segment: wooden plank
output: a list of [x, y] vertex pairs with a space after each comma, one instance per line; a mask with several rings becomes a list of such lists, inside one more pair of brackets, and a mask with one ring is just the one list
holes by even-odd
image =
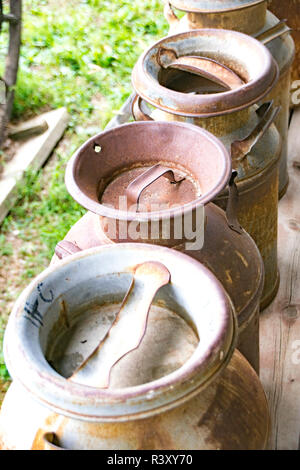
[[13, 140], [24, 140], [31, 137], [43, 134], [48, 129], [48, 125], [46, 121], [38, 116], [38, 117], [28, 121], [22, 123], [15, 126], [8, 126], [8, 137]]
[[49, 156], [55, 146], [62, 136], [68, 123], [69, 117], [66, 108], [61, 108], [51, 111], [40, 116], [41, 120], [47, 121], [48, 126], [48, 130], [42, 134], [27, 141], [19, 148], [16, 154], [11, 161], [6, 164], [4, 171], [0, 178], [0, 222], [2, 221], [18, 198], [17, 189], [17, 185], [24, 175], [25, 171], [32, 169], [39, 169]]
[[300, 286], [299, 282], [300, 278], [300, 108], [294, 111], [289, 133], [289, 169], [290, 183], [287, 193], [279, 204], [279, 237], [278, 246], [279, 266], [281, 278], [280, 288], [276, 299], [266, 311], [262, 313], [260, 329], [261, 347], [261, 379], [267, 394], [270, 406], [273, 433], [271, 443], [271, 449], [287, 450], [300, 449]]

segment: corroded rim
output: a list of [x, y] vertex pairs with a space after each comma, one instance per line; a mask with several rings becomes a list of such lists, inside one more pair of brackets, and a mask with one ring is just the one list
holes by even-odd
[[[271, 54], [265, 46], [255, 39], [240, 32], [218, 29], [199, 29], [169, 36], [162, 39], [146, 50], [138, 60], [133, 70], [132, 77], [132, 84], [138, 95], [151, 105], [168, 113], [189, 117], [210, 117], [227, 114], [244, 109], [256, 103], [269, 93], [276, 83], [279, 76], [279, 69]], [[215, 46], [215, 53], [219, 55], [223, 51], [222, 44], [227, 44], [227, 53], [230, 49], [230, 54], [237, 63], [242, 64], [250, 78], [248, 82], [236, 89], [220, 93], [195, 95], [172, 90], [161, 85], [157, 78], [157, 71], [160, 67], [156, 59], [159, 48], [173, 49], [179, 56], [188, 54], [182, 52], [184, 46], [192, 47], [196, 43], [200, 51], [208, 47]], [[255, 69], [245, 61], [245, 50], [252, 54], [252, 63], [259, 64]], [[191, 51], [188, 55], [198, 55]]]
[[[218, 139], [208, 132], [196, 126], [184, 123], [176, 122], [164, 122], [153, 121], [149, 122], [136, 122], [123, 125], [103, 132], [91, 138], [78, 149], [76, 153], [72, 156], [66, 168], [65, 181], [68, 191], [75, 200], [84, 207], [92, 212], [102, 216], [117, 220], [132, 221], [132, 220], [139, 221], [162, 220], [182, 216], [182, 211], [191, 211], [197, 209], [199, 206], [204, 205], [213, 200], [226, 186], [229, 180], [231, 173], [231, 158], [225, 147]], [[81, 161], [85, 156], [86, 151], [96, 143], [100, 145], [103, 138], [109, 136], [113, 139], [122, 139], [122, 134], [126, 133], [128, 130], [132, 131], [143, 127], [150, 130], [154, 128], [160, 130], [163, 139], [164, 134], [164, 130], [171, 126], [179, 132], [184, 132], [185, 129], [193, 132], [196, 138], [209, 141], [223, 158], [223, 169], [219, 179], [211, 190], [193, 201], [176, 208], [167, 210], [148, 212], [135, 212], [123, 211], [112, 208], [95, 201], [86, 195], [77, 175], [77, 169]], [[182, 163], [184, 167], [184, 161]]]
[[[220, 283], [207, 268], [188, 256], [163, 247], [129, 244], [104, 246], [84, 251], [68, 257], [57, 265], [48, 268], [34, 280], [20, 296], [11, 314], [5, 335], [4, 346], [5, 361], [14, 380], [18, 381], [34, 398], [57, 413], [90, 421], [119, 421], [149, 416], [173, 407], [189, 399], [207, 386], [226, 366], [232, 356], [236, 341], [237, 326], [235, 316], [229, 299]], [[31, 301], [36, 297], [37, 286], [43, 284], [44, 292], [48, 292], [49, 286], [55, 286], [55, 298], [60, 297], [67, 288], [64, 282], [69, 286], [79, 282], [78, 276], [86, 279], [86, 271], [82, 267], [97, 266], [97, 272], [110, 273], [115, 266], [121, 267], [126, 272], [128, 259], [138, 260], [150, 259], [163, 262], [171, 272], [172, 285], [180, 289], [187, 269], [192, 277], [184, 283], [184, 299], [190, 299], [190, 292], [195, 283], [215, 293], [201, 303], [203, 308], [205, 302], [207, 316], [191, 313], [197, 329], [201, 326], [202, 340], [189, 360], [180, 368], [168, 375], [152, 382], [138, 386], [111, 390], [103, 390], [73, 383], [59, 375], [46, 361], [40, 345], [40, 330], [25, 319], [24, 307], [27, 301]], [[40, 312], [45, 314], [49, 307], [41, 305]]]
[[263, 3], [266, 3], [266, 0], [170, 0], [169, 3], [179, 10], [188, 12], [201, 13], [214, 13], [232, 11], [250, 7]]

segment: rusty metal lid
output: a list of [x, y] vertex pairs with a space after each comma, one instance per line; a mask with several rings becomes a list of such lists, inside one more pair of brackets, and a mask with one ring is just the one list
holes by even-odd
[[162, 39], [145, 51], [136, 64], [133, 70], [132, 77], [133, 86], [140, 97], [153, 106], [169, 113], [189, 117], [207, 117], [231, 113], [246, 108], [259, 101], [272, 89], [278, 79], [278, 66], [265, 46], [253, 38], [241, 33], [234, 31], [210, 29], [203, 29], [181, 33]]
[[[87, 141], [75, 154], [68, 163], [65, 178], [67, 189], [75, 200], [90, 211], [108, 218], [128, 221], [137, 219], [137, 213], [121, 209], [118, 203], [119, 196], [127, 196], [128, 202], [127, 207], [139, 202], [146, 206], [145, 212], [139, 208], [139, 217], [143, 220], [150, 220], [154, 217], [167, 218], [181, 214], [182, 206], [187, 210], [192, 210], [213, 200], [227, 186], [231, 173], [231, 158], [222, 143], [208, 132], [190, 124], [180, 123], [154, 122], [131, 123], [103, 132]], [[148, 206], [152, 204], [166, 204], [164, 209], [153, 210]]]
[[213, 13], [230, 11], [244, 8], [249, 7], [265, 2], [267, 0], [169, 0], [169, 3], [179, 10], [189, 12], [202, 13]]
[[[9, 319], [4, 341], [5, 361], [14, 380], [22, 385], [33, 398], [57, 413], [90, 421], [122, 421], [149, 416], [181, 404], [208, 386], [230, 361], [236, 342], [236, 319], [229, 299], [220, 283], [208, 269], [190, 257], [166, 248], [140, 244], [116, 244], [83, 251], [68, 257], [55, 266], [48, 268], [35, 279], [20, 296]], [[197, 340], [191, 355], [181, 364], [170, 372], [161, 371], [160, 377], [132, 384], [118, 382], [120, 376], [127, 377], [129, 370], [124, 363], [115, 378], [117, 385], [97, 386], [93, 381], [90, 385], [76, 375], [80, 369], [68, 379], [53, 368], [48, 359], [51, 349], [64, 333], [72, 334], [72, 328], [79, 322], [78, 309], [82, 307], [81, 315], [85, 315], [86, 309], [96, 301], [100, 312], [99, 322], [104, 322], [108, 327], [104, 336], [100, 333], [96, 341], [108, 341], [113, 329], [125, 332], [125, 338], [118, 332], [118, 342], [127, 341], [127, 337], [137, 333], [132, 326], [137, 320], [126, 322], [120, 316], [116, 322], [113, 315], [108, 322], [104, 312], [108, 305], [115, 305], [124, 299], [121, 309], [131, 292], [132, 275], [136, 279], [138, 269], [138, 277], [148, 292], [149, 286], [144, 277], [152, 276], [152, 270], [156, 271], [154, 278], [160, 277], [150, 294], [151, 300], [155, 294], [154, 305], [169, 309], [191, 327]], [[154, 325], [150, 333], [150, 345], [141, 355], [144, 365], [134, 368], [133, 363], [130, 370], [142, 368], [152, 361], [152, 354], [159, 363], [159, 357], [154, 355], [161, 330]], [[77, 335], [77, 349], [84, 368], [89, 360], [84, 357], [80, 340], [85, 338]], [[171, 352], [176, 359], [179, 345], [175, 339]], [[142, 295], [137, 295], [136, 299], [131, 298], [130, 302], [143, 301]], [[97, 327], [85, 329], [92, 337]], [[126, 314], [136, 316], [134, 309], [130, 309]], [[120, 347], [115, 358], [124, 352]], [[147, 341], [147, 328], [142, 342]], [[88, 378], [91, 371], [87, 370], [84, 379]], [[93, 344], [89, 346], [93, 356]], [[90, 322], [90, 314], [85, 319]], [[138, 351], [129, 349], [133, 354]], [[173, 334], [172, 327], [168, 334]]]

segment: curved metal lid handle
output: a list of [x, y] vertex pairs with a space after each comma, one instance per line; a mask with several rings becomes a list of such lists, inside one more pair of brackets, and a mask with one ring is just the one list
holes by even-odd
[[286, 19], [280, 21], [275, 25], [271, 27], [262, 33], [260, 33], [255, 36], [254, 37], [258, 40], [264, 45], [283, 35], [291, 32], [292, 30], [286, 23]]
[[154, 261], [149, 261], [133, 267], [133, 279], [119, 311], [111, 327], [99, 344], [89, 357], [79, 367], [69, 379], [74, 382], [92, 387], [105, 388], [109, 386], [111, 371], [113, 367], [119, 360], [130, 352], [138, 348], [144, 336], [146, 331], [149, 312], [152, 302], [158, 290], [163, 286], [170, 282], [170, 273], [166, 267], [161, 263]]
[[265, 103], [257, 109], [256, 113], [261, 119], [257, 125], [247, 137], [241, 140], [236, 141], [231, 144], [231, 153], [233, 164], [237, 165], [241, 161], [248, 155], [256, 143], [260, 140], [276, 118], [280, 110], [280, 106], [273, 108], [273, 101]]
[[126, 190], [127, 203], [128, 207], [136, 204], [136, 211], [138, 212], [139, 199], [143, 190], [153, 183], [162, 176], [168, 178], [171, 184], [177, 184], [183, 181], [186, 178], [183, 178], [176, 180], [173, 170], [165, 167], [159, 164], [153, 166], [144, 172], [132, 181], [128, 186]]
[[[131, 284], [123, 301], [120, 309], [110, 329], [93, 352], [77, 369], [69, 379], [74, 382], [106, 389], [109, 385], [111, 369], [120, 359], [133, 350], [139, 347], [146, 330], [149, 311], [155, 295], [160, 288], [170, 282], [170, 273], [166, 267], [161, 263], [154, 261], [148, 261], [132, 268], [133, 276]], [[55, 251], [56, 255], [61, 259], [81, 251], [83, 251], [73, 243], [63, 240], [57, 244]], [[53, 441], [54, 435], [50, 434], [44, 434], [44, 443], [53, 450], [60, 450], [55, 448]]]
[[198, 75], [211, 81], [221, 86], [226, 90], [233, 90], [240, 87], [246, 83], [232, 70], [223, 64], [213, 59], [197, 56], [187, 56], [177, 57], [177, 53], [171, 49], [160, 47], [157, 53], [157, 61], [160, 66], [165, 69], [176, 69]]
[[178, 24], [180, 20], [179, 19], [176, 15], [172, 7], [171, 3], [167, 0], [165, 0], [164, 13], [164, 15], [166, 19], [171, 27]]

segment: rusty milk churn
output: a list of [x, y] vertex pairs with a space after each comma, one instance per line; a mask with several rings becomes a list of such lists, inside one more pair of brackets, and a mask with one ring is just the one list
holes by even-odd
[[292, 75], [291, 98], [291, 106], [299, 106], [300, 102], [300, 4], [299, 0], [269, 0], [269, 9], [280, 19], [286, 18], [288, 24], [292, 29], [291, 33], [295, 43], [296, 53], [295, 59], [292, 65]]
[[[165, 15], [170, 25], [170, 33], [174, 34], [180, 32], [203, 28], [219, 28], [238, 31], [255, 37], [268, 47], [279, 67], [280, 76], [277, 84], [266, 99], [274, 100], [274, 104], [281, 107], [275, 122], [282, 138], [282, 146], [279, 177], [279, 198], [286, 192], [288, 183], [287, 160], [287, 149], [288, 143], [287, 139], [289, 116], [289, 100], [291, 69], [295, 53], [295, 46], [288, 27], [284, 21], [279, 21], [267, 8], [269, 3], [265, 0], [170, 0], [165, 2]], [[284, 10], [282, 18], [286, 18], [286, 12], [290, 2], [278, 0]], [[183, 11], [187, 13], [180, 21], [177, 17], [173, 8]], [[293, 27], [293, 23], [288, 22], [289, 26]]]
[[235, 348], [237, 325], [232, 304], [220, 283], [208, 269], [188, 256], [165, 247], [131, 243], [98, 247], [78, 253], [47, 269], [32, 282], [19, 298], [9, 319], [4, 346], [5, 360], [13, 380], [4, 400], [0, 417], [0, 440], [2, 449], [66, 450], [219, 449], [266, 449], [269, 432], [269, 416], [266, 398], [257, 375], [243, 356]]
[[[233, 168], [238, 171], [237, 184], [239, 192], [238, 217], [241, 224], [253, 238], [261, 252], [265, 267], [265, 283], [261, 307], [266, 307], [276, 295], [279, 283], [277, 264], [278, 173], [278, 165], [281, 147], [280, 136], [273, 122], [279, 109], [272, 107], [272, 102], [263, 103], [260, 107], [254, 105], [270, 92], [278, 77], [278, 68], [269, 51], [259, 42], [251, 37], [235, 31], [206, 29], [191, 31], [162, 39], [147, 50], [140, 58], [134, 68], [132, 76], [133, 85], [137, 93], [133, 107], [133, 113], [136, 120], [161, 120], [189, 122], [207, 129], [220, 139], [231, 153]], [[225, 190], [216, 201], [223, 209], [226, 205], [229, 191]], [[150, 118], [143, 110], [142, 99], [155, 108]]]
[[[230, 156], [222, 144], [213, 136], [200, 128], [182, 123], [150, 122], [128, 124], [102, 133], [86, 142], [70, 160], [66, 173], [66, 184], [71, 195], [82, 205], [90, 211], [71, 229], [65, 240], [76, 244], [78, 250], [115, 242], [139, 242], [163, 245], [187, 253], [210, 269], [226, 289], [235, 307], [239, 326], [239, 349], [257, 371], [259, 370], [259, 308], [263, 285], [263, 267], [261, 257], [253, 239], [236, 223], [234, 186], [231, 185], [231, 197], [226, 214], [218, 207], [210, 202], [227, 184], [231, 174]], [[194, 218], [205, 205], [205, 228], [201, 218], [195, 221], [204, 231], [204, 245], [190, 245], [196, 235], [188, 230], [189, 217]], [[127, 205], [122, 208], [124, 196], [139, 203], [138, 210], [127, 211]], [[59, 244], [56, 251], [59, 256], [65, 247]], [[171, 168], [173, 172], [173, 184], [167, 177], [172, 177]], [[147, 212], [140, 212], [145, 204]], [[176, 235], [174, 227], [180, 228]]]

